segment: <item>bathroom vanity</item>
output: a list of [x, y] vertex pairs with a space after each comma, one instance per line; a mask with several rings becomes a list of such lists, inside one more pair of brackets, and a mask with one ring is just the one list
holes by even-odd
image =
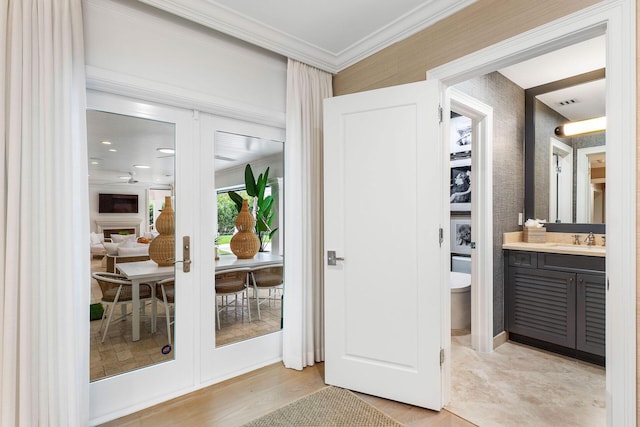
[[503, 245], [505, 256], [505, 322], [510, 340], [523, 343], [599, 364], [604, 365], [605, 347], [605, 262], [606, 249], [601, 246], [576, 246], [566, 243], [540, 243], [508, 242]]

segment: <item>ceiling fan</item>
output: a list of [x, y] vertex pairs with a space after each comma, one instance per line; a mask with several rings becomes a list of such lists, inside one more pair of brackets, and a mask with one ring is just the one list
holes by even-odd
[[121, 181], [118, 181], [107, 183], [111, 185], [128, 184], [135, 184], [139, 182], [137, 179], [135, 179], [132, 172], [127, 172], [128, 176], [129, 177], [124, 176], [120, 176]]
[[128, 172], [129, 176], [129, 179], [125, 182], [129, 184], [134, 184], [140, 182], [136, 179], [135, 179], [132, 172]]

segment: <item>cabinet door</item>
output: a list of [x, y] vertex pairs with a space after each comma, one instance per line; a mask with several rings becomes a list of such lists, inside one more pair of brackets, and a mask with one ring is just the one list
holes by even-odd
[[576, 348], [579, 350], [603, 356], [605, 355], [605, 276], [593, 274], [577, 274], [577, 299], [576, 303], [577, 309], [576, 342]]
[[508, 296], [509, 300], [508, 331], [514, 333], [568, 347], [575, 347], [575, 316], [576, 312], [575, 299], [575, 274], [563, 272], [514, 267], [509, 269], [508, 285], [509, 289]]

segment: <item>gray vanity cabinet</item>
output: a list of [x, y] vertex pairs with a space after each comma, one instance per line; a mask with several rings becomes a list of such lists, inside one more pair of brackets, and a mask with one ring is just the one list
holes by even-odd
[[507, 250], [505, 254], [505, 267], [506, 325], [511, 339], [588, 360], [603, 362], [605, 346], [605, 291], [604, 258], [550, 253], [542, 253], [512, 250]]
[[509, 290], [508, 331], [562, 346], [574, 347], [576, 335], [576, 312], [575, 281], [574, 276], [566, 272], [548, 271], [529, 268], [515, 267], [510, 269], [508, 278]]
[[577, 328], [576, 333], [576, 348], [582, 351], [599, 355], [604, 357], [605, 353], [605, 300], [606, 296], [605, 285], [605, 278], [603, 274], [577, 274], [577, 288], [576, 301], [577, 311], [576, 324]]

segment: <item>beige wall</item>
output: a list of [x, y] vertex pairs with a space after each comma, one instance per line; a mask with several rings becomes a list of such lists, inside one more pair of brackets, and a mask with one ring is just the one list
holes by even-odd
[[596, 3], [596, 0], [478, 0], [477, 2], [444, 20], [357, 63], [337, 74], [334, 78], [334, 95], [339, 95], [424, 80], [428, 70], [528, 30]]
[[[334, 95], [339, 95], [424, 80], [426, 76], [426, 71], [478, 50], [596, 3], [596, 0], [567, 0], [563, 1], [543, 0], [478, 0], [476, 3], [440, 22], [359, 62], [337, 74], [334, 78]], [[640, 216], [637, 214], [637, 250], [640, 254]], [[640, 213], [640, 174], [636, 178], [638, 211]], [[637, 296], [637, 304], [640, 308], [640, 275], [636, 278]], [[640, 0], [636, 0], [636, 21], [640, 23]], [[636, 57], [640, 57], [640, 34], [636, 27], [636, 36], [638, 53]], [[640, 315], [637, 315], [637, 342], [640, 343]], [[640, 387], [637, 387], [637, 408], [640, 408]], [[640, 140], [640, 120], [637, 120], [637, 140]], [[637, 371], [640, 375], [640, 357], [637, 363]], [[640, 88], [640, 78], [637, 73], [637, 84]], [[637, 58], [637, 66], [640, 71], [640, 62]], [[640, 105], [640, 97], [637, 96], [637, 104]], [[640, 171], [640, 157], [637, 162]], [[640, 383], [639, 374], [636, 383]]]

